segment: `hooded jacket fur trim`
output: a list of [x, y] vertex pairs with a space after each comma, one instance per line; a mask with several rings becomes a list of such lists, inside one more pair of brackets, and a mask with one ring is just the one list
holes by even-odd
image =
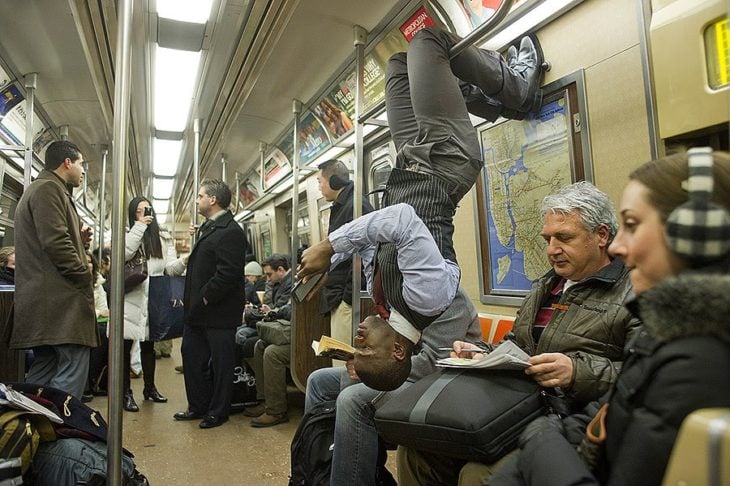
[[658, 341], [667, 342], [683, 337], [706, 335], [714, 336], [730, 344], [730, 326], [727, 321], [730, 314], [730, 275], [685, 272], [665, 281], [640, 295], [635, 303], [646, 328]]

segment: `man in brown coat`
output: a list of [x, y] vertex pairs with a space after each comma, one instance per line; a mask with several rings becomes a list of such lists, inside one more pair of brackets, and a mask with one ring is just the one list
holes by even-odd
[[95, 329], [95, 316], [91, 269], [85, 254], [85, 244], [90, 238], [90, 228], [82, 229], [72, 194], [72, 189], [79, 186], [84, 176], [83, 157], [77, 146], [67, 141], [56, 141], [49, 146], [45, 155], [45, 168], [25, 191], [18, 204], [15, 215], [15, 240], [17, 263], [16, 274], [15, 317], [10, 346], [16, 349], [33, 349], [34, 360], [26, 377], [27, 382], [58, 388], [80, 398], [83, 393], [88, 373], [90, 349], [98, 345]]

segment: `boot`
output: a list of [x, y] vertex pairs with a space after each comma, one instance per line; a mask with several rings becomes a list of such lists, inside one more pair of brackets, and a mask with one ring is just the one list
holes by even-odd
[[520, 47], [515, 60], [513, 49], [508, 50], [508, 58], [503, 69], [503, 89], [498, 93], [491, 95], [501, 101], [506, 109], [524, 113], [534, 112], [539, 109], [542, 101], [542, 92], [540, 88], [543, 71], [543, 61], [542, 56], [529, 36], [521, 38]]
[[129, 390], [124, 394], [123, 401], [123, 409], [130, 412], [138, 412], [139, 408], [134, 398], [131, 390]]
[[143, 390], [143, 394], [144, 400], [150, 400], [150, 398], [153, 402], [160, 403], [164, 403], [168, 401], [168, 399], [160, 394], [153, 383], [152, 385], [145, 385]]

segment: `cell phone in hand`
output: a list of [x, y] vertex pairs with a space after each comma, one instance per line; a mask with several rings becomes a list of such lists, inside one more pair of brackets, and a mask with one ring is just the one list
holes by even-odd
[[145, 207], [144, 208], [144, 216], [151, 216], [152, 214], [152, 208], [151, 206], [147, 206]]

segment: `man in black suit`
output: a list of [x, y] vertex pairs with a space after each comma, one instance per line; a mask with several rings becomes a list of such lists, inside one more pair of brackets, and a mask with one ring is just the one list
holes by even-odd
[[231, 191], [225, 183], [219, 180], [203, 180], [196, 201], [199, 213], [207, 220], [201, 225], [196, 242], [189, 257], [184, 298], [185, 324], [181, 349], [188, 406], [187, 410], [174, 415], [175, 420], [188, 420], [201, 419], [200, 428], [216, 427], [227, 421], [230, 407], [235, 359], [235, 331], [240, 323], [245, 301], [244, 280], [244, 269], [247, 244], [245, 234], [228, 209], [231, 199]]

